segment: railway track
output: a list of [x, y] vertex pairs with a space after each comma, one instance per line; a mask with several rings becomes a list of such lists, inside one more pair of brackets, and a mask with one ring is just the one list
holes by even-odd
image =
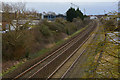
[[21, 79], [26, 78], [26, 79], [37, 78], [47, 78], [47, 79], [52, 77], [57, 70], [70, 58], [71, 58], [74, 54], [84, 43], [88, 38], [89, 34], [93, 31], [96, 26], [94, 21], [93, 21], [91, 26], [89, 27], [87, 28], [89, 29], [84, 30], [70, 40], [65, 44], [61, 46], [61, 47], [57, 49], [49, 55], [43, 59], [32, 66], [26, 70], [14, 77], [13, 76], [13, 80], [17, 79]]
[[[79, 54], [79, 55], [72, 64], [64, 73], [63, 75], [62, 73], [62, 77], [61, 75], [60, 80], [63, 80], [68, 77], [66, 77], [68, 73], [69, 74], [71, 73], [69, 73], [71, 69], [74, 69], [72, 68], [76, 65], [80, 58], [83, 54], [85, 52], [86, 48]], [[94, 37], [95, 39], [96, 34]], [[90, 35], [88, 38], [89, 40]], [[98, 23], [98, 25], [99, 25], [99, 24]]]
[[[55, 77], [51, 77], [55, 75], [54, 74], [63, 66], [64, 66], [65, 63], [77, 52], [80, 48], [91, 36], [90, 34], [83, 42], [83, 43], [78, 46], [79, 47], [75, 49], [73, 53], [72, 51], [72, 53], [62, 64], [58, 66], [56, 70], [54, 70], [54, 71], [48, 78], [48, 79], [53, 78]], [[84, 49], [78, 56], [72, 64], [64, 73], [64, 75], [63, 73], [61, 77], [59, 77], [60, 79], [61, 80], [65, 79], [64, 78], [69, 72], [78, 61], [81, 56], [81, 54], [82, 56], [86, 49], [85, 47]]]
[[[59, 80], [64, 80], [65, 77], [74, 66], [78, 61], [85, 51], [87, 49], [85, 48], [78, 56], [72, 64], [65, 72], [60, 78], [62, 78]], [[90, 37], [90, 36], [85, 40], [86, 42]], [[76, 49], [79, 50], [79, 48]]]

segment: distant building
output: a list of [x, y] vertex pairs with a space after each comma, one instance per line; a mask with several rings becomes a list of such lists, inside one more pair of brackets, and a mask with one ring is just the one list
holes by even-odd
[[29, 13], [25, 13], [26, 17], [27, 20], [28, 18], [32, 17], [32, 19], [36, 20], [40, 20], [42, 17], [42, 13], [36, 13], [38, 12], [34, 13], [35, 12], [31, 13], [33, 12], [27, 12]]
[[40, 22], [40, 20], [32, 20], [31, 25], [38, 25]]
[[57, 15], [53, 12], [49, 12], [47, 13], [43, 12], [42, 19], [46, 19], [50, 21], [53, 21], [57, 18], [61, 18], [66, 19], [66, 15], [60, 14]]
[[[16, 19], [17, 19], [17, 12], [8, 11], [10, 12], [9, 13], [1, 12], [0, 13], [1, 15], [2, 13], [2, 22], [1, 20], [2, 26], [2, 31], [6, 31], [7, 29], [7, 31], [11, 30], [15, 30], [16, 25], [15, 27], [16, 23], [17, 23], [22, 26], [23, 25], [27, 23], [29, 23], [31, 25], [38, 25], [40, 21], [41, 17], [42, 14], [40, 13], [28, 12], [24, 13], [25, 17], [22, 18], [21, 16], [18, 21], [18, 23]], [[11, 21], [13, 24], [13, 26], [11, 25], [10, 24]], [[22, 13], [18, 13], [21, 15], [22, 15]], [[1, 31], [1, 27], [0, 29]], [[0, 17], [1, 17], [1, 16], [0, 15]], [[31, 21], [31, 19], [32, 19], [32, 20]]]
[[47, 12], [49, 13], [44, 13], [43, 17], [45, 17], [42, 19], [46, 19], [52, 21], [56, 18], [56, 14], [53, 12]]
[[104, 17], [105, 16], [106, 16], [106, 14], [104, 15], [86, 15], [90, 18], [88, 19], [100, 19]]
[[106, 15], [96, 15], [98, 19], [99, 17], [99, 19], [102, 18], [108, 14], [104, 14]]
[[109, 16], [108, 16], [103, 19], [108, 20], [113, 19]]
[[66, 19], [66, 16], [62, 14], [59, 14], [55, 17], [57, 18], [61, 18]]
[[97, 16], [93, 15], [89, 17], [91, 18], [89, 19], [97, 19]]
[[3, 31], [8, 30], [9, 30], [10, 27], [9, 22], [13, 20], [14, 19], [16, 19], [16, 12], [9, 11], [11, 12], [7, 13], [1, 12], [0, 14], [2, 14], [2, 29]]

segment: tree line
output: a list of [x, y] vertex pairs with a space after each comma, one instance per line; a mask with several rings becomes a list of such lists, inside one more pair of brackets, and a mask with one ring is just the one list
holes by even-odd
[[81, 11], [81, 9], [80, 11], [78, 7], [75, 11], [75, 9], [71, 7], [71, 9], [70, 7], [66, 13], [67, 17], [66, 15], [67, 22], [68, 21], [72, 22], [74, 18], [75, 18], [79, 17], [82, 21], [83, 20], [85, 19], [83, 18], [87, 16], [83, 15], [83, 13]]

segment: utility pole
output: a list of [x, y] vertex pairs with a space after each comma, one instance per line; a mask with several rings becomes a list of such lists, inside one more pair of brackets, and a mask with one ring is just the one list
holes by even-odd
[[119, 0], [118, 5], [118, 26], [120, 26], [120, 0]]
[[84, 15], [86, 15], [86, 11], [84, 7]]
[[104, 14], [105, 16], [106, 12], [104, 9]]

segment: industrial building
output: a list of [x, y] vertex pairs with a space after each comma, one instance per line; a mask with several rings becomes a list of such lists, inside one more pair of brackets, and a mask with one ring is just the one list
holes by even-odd
[[44, 12], [42, 16], [42, 19], [46, 19], [50, 21], [53, 21], [57, 18], [61, 18], [66, 19], [66, 15], [60, 14], [56, 15], [58, 14], [55, 14], [55, 12], [50, 12], [46, 13]]

